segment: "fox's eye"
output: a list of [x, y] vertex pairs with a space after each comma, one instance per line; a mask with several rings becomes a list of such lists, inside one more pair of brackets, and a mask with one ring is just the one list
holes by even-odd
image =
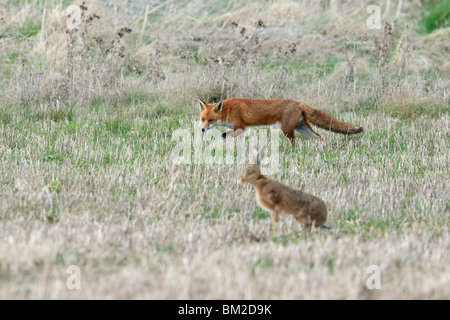
[[202, 118], [201, 117], [201, 121], [204, 121], [206, 119]]
[[209, 120], [209, 123], [213, 122], [213, 120]]

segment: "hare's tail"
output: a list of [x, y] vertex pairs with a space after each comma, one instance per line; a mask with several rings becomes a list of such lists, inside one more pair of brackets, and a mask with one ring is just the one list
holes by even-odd
[[328, 227], [328, 226], [322, 225], [321, 227], [320, 225], [320, 229], [323, 231], [328, 232], [335, 232], [335, 229], [333, 228]]

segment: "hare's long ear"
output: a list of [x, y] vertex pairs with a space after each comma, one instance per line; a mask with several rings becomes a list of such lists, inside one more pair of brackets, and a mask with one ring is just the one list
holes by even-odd
[[255, 163], [255, 164], [259, 165], [259, 153], [257, 148], [255, 146], [252, 151], [251, 163]]
[[266, 146], [265, 146], [261, 148], [258, 153], [258, 159], [260, 163], [265, 157], [266, 153]]
[[221, 112], [222, 110], [223, 105], [223, 101], [221, 101], [217, 103], [216, 104], [214, 108], [214, 112], [217, 113]]
[[200, 111], [202, 111], [206, 108], [206, 104], [203, 100], [199, 99], [198, 98], [198, 102], [200, 107]]

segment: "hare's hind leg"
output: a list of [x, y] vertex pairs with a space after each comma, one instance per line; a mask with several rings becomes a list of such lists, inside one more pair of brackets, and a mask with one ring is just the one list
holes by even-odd
[[306, 217], [306, 218], [296, 215], [295, 214], [295, 219], [300, 223], [303, 228], [303, 230], [309, 232], [311, 229], [313, 225], [313, 223], [309, 217]]
[[303, 230], [307, 232], [311, 231], [312, 225], [310, 222], [304, 222], [303, 225]]

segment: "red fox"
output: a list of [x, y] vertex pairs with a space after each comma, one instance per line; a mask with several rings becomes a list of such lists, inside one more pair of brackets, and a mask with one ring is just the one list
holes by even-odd
[[340, 121], [329, 115], [319, 110], [313, 108], [302, 102], [285, 99], [264, 99], [242, 98], [230, 98], [217, 103], [207, 104], [199, 99], [202, 130], [204, 132], [214, 126], [225, 126], [233, 129], [223, 134], [224, 138], [228, 136], [236, 136], [240, 134], [249, 126], [255, 126], [279, 124], [283, 133], [294, 143], [295, 141], [295, 132], [301, 133], [323, 140], [321, 136], [311, 128], [310, 123], [324, 129], [339, 133], [348, 134], [362, 133], [364, 128]]

